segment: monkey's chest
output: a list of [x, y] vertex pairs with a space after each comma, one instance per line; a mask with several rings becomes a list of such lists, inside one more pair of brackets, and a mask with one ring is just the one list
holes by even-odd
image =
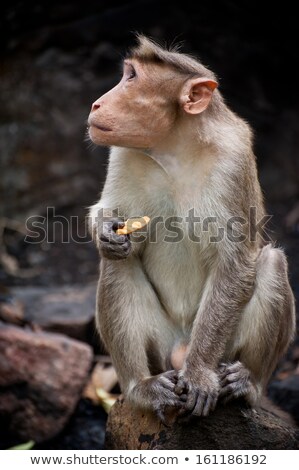
[[131, 204], [127, 204], [132, 214], [146, 215], [150, 217], [149, 235], [145, 243], [143, 254], [144, 269], [153, 285], [166, 312], [176, 323], [181, 324], [183, 329], [192, 323], [200, 302], [207, 277], [207, 267], [215, 251], [215, 244], [210, 243], [210, 236], [213, 229], [213, 222], [207, 218], [213, 211], [213, 200], [206, 189], [205, 172], [200, 168], [188, 168], [180, 172], [180, 177], [169, 178], [164, 171], [152, 162], [148, 161], [148, 171], [146, 179], [136, 178], [138, 190], [142, 196], [134, 199], [134, 209]]
[[[203, 245], [198, 241], [193, 241], [189, 239], [190, 234], [185, 224], [182, 224], [180, 230], [175, 229], [172, 231], [166, 229], [164, 223], [157, 232], [157, 238], [155, 242], [148, 241], [143, 257], [144, 268], [159, 297], [160, 302], [168, 314], [176, 323], [181, 325], [182, 329], [187, 329], [193, 321], [199, 305], [207, 275], [206, 266], [204, 260]], [[166, 225], [170, 223], [166, 221]]]

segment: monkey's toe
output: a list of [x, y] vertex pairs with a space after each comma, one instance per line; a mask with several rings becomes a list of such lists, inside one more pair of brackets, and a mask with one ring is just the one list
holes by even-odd
[[205, 392], [201, 392], [200, 394], [199, 392], [197, 399], [196, 404], [192, 412], [192, 415], [197, 416], [201, 416], [205, 417], [209, 415], [209, 413], [215, 409], [217, 402], [218, 398], [218, 394], [214, 393], [209, 394]]
[[250, 378], [250, 371], [239, 361], [229, 364], [221, 364], [219, 370], [221, 390], [219, 396], [225, 402], [245, 396], [248, 394], [252, 386]]
[[218, 398], [218, 393], [209, 393], [204, 391], [200, 391], [198, 388], [194, 388], [187, 393], [180, 396], [181, 399], [184, 399], [185, 402], [182, 407], [178, 414], [181, 417], [191, 416], [191, 415], [199, 417], [200, 416], [208, 416], [210, 412], [214, 410], [216, 406]]

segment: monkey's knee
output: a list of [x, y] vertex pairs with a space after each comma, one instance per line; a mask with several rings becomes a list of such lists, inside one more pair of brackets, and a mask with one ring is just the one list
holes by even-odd
[[280, 358], [287, 348], [293, 336], [295, 324], [295, 313], [293, 295], [288, 281], [287, 270], [287, 263], [284, 253], [268, 244], [261, 251], [256, 264], [256, 276], [255, 289], [251, 299], [242, 312], [238, 326], [233, 339], [228, 349], [227, 358], [231, 361], [239, 360], [250, 372], [253, 386], [248, 389], [249, 402], [254, 402], [258, 400]]
[[295, 300], [289, 283], [288, 274], [288, 265], [286, 257], [283, 251], [278, 248], [274, 248], [269, 244], [262, 249], [257, 262], [257, 282], [259, 283], [257, 291], [260, 299], [261, 306], [268, 316], [267, 320], [271, 326], [272, 332], [276, 327], [277, 335], [277, 345], [279, 354], [283, 354], [293, 338], [295, 331]]
[[275, 291], [271, 291], [273, 295], [275, 292], [284, 293], [286, 289], [289, 284], [288, 277], [288, 265], [286, 257], [283, 251], [279, 248], [275, 248], [270, 244], [269, 244], [262, 248], [256, 262], [256, 281], [264, 286], [264, 288], [270, 287], [269, 288], [273, 287]]

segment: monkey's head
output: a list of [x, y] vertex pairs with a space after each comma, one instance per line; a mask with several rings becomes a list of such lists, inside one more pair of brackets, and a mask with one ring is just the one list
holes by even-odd
[[138, 46], [130, 51], [123, 64], [123, 75], [119, 83], [113, 88], [94, 102], [88, 119], [90, 139], [97, 145], [143, 148], [153, 148], [167, 137], [171, 133], [176, 131], [176, 125], [179, 118], [196, 116], [206, 110], [210, 103], [214, 91], [218, 84], [213, 73], [196, 60], [184, 54], [163, 49], [150, 40], [142, 36], [138, 36]]

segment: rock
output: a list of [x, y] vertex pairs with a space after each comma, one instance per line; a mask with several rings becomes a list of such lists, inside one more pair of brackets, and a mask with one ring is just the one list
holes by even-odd
[[94, 405], [89, 399], [81, 399], [78, 404], [74, 413], [64, 430], [56, 437], [48, 441], [38, 444], [34, 449], [53, 450], [73, 450], [100, 450], [104, 449], [105, 429], [107, 414], [100, 405]]
[[18, 325], [22, 325], [24, 322], [24, 308], [22, 302], [16, 299], [9, 295], [0, 295], [0, 320], [5, 322], [14, 324]]
[[119, 400], [113, 407], [108, 418], [105, 445], [106, 449], [113, 450], [122, 450], [126, 449], [133, 450], [174, 450], [211, 449], [215, 450], [258, 449], [298, 449], [298, 443], [296, 436], [296, 432], [294, 428], [267, 410], [260, 408], [256, 410], [249, 409], [243, 402], [235, 402], [224, 407], [220, 405], [208, 418], [195, 418], [184, 423], [176, 423], [169, 427], [165, 427], [155, 416], [133, 409], [125, 400]]
[[93, 326], [95, 310], [96, 288], [96, 284], [92, 283], [88, 285], [55, 287], [21, 287], [10, 289], [15, 298], [24, 304], [25, 308], [24, 318], [26, 322], [34, 323], [46, 330], [61, 333], [66, 335], [83, 341], [87, 341], [94, 336], [94, 326]]
[[274, 402], [284, 410], [291, 414], [299, 426], [299, 374], [295, 374], [290, 376], [283, 380], [275, 380], [271, 382], [268, 388], [269, 395]]
[[87, 380], [92, 360], [92, 351], [89, 346], [61, 335], [41, 332], [37, 333], [10, 325], [0, 324], [0, 428], [5, 429], [5, 434], [18, 438], [25, 442], [31, 439], [38, 442], [51, 438], [62, 430], [76, 406], [80, 398], [81, 392]]

